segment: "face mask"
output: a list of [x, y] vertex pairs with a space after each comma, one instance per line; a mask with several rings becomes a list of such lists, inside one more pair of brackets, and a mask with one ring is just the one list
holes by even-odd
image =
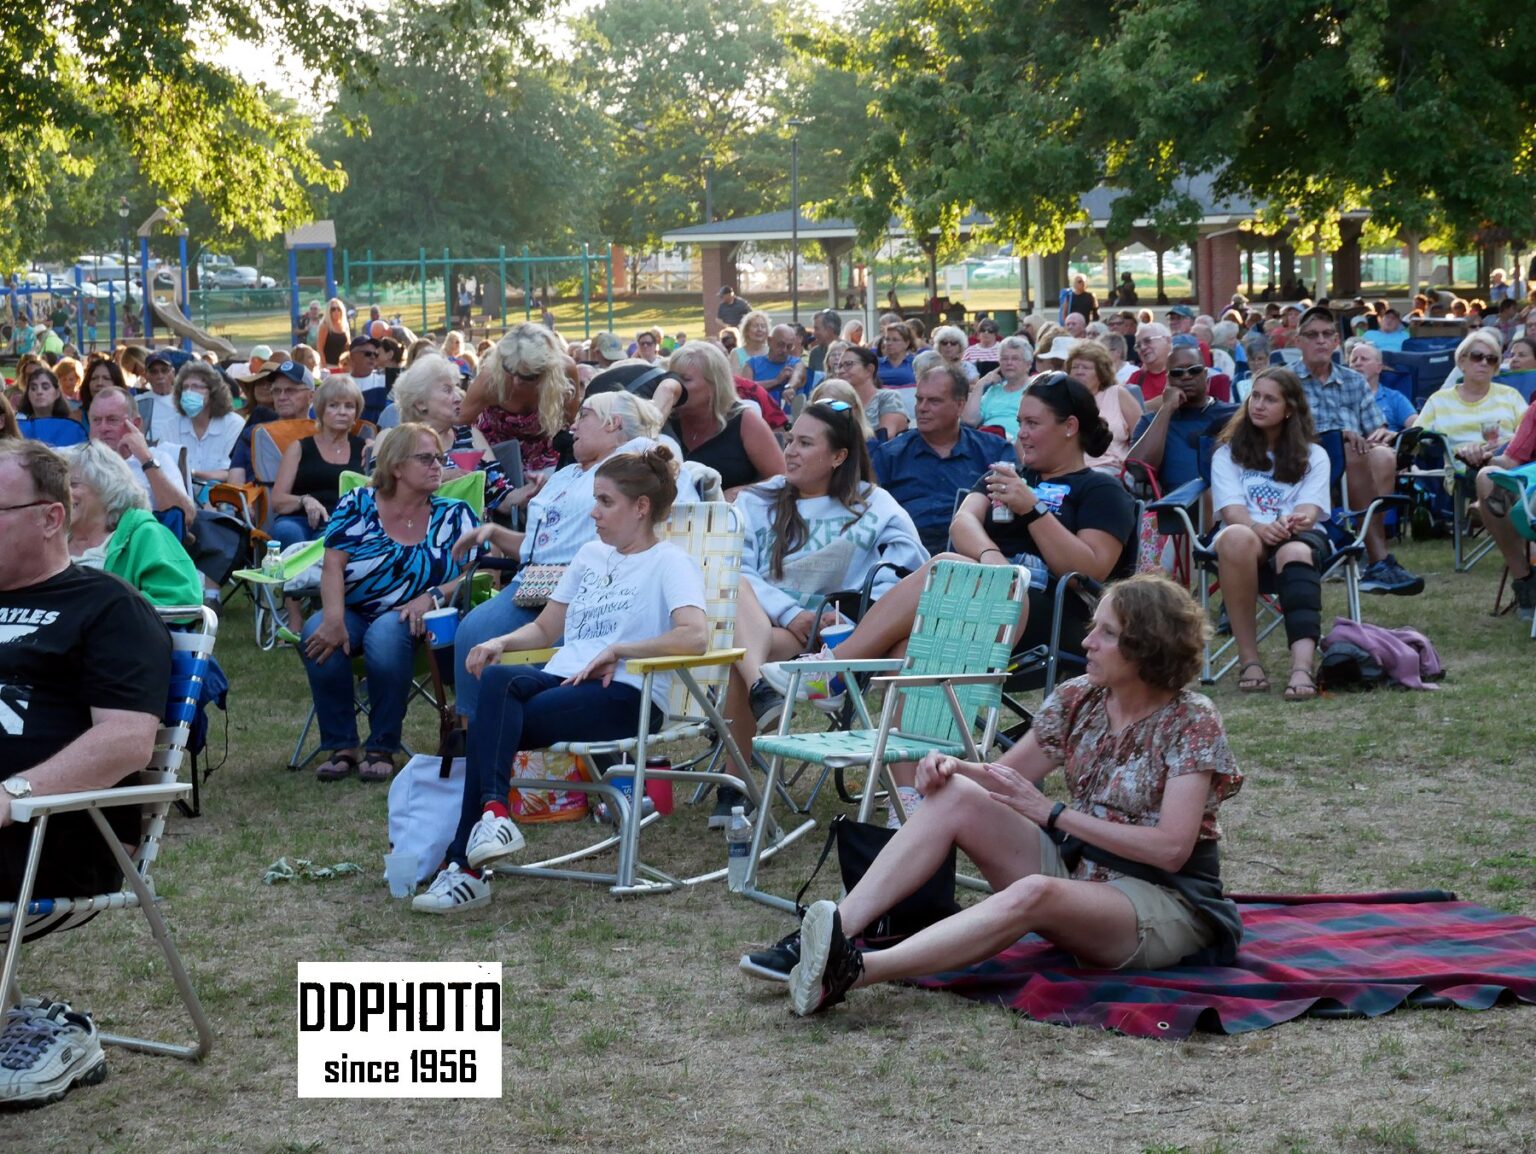
[[181, 406], [184, 413], [189, 417], [194, 417], [200, 413], [205, 405], [205, 399], [201, 393], [193, 391], [188, 391], [183, 393], [181, 400]]

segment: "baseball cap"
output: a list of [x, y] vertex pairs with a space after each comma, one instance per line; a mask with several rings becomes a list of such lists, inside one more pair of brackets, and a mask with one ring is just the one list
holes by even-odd
[[162, 352], [157, 351], [150, 354], [145, 361], [146, 369], [158, 363], [173, 368], [175, 367], [175, 363], [172, 358]]
[[315, 387], [313, 376], [307, 367], [297, 362], [290, 360], [285, 360], [272, 371], [277, 375], [311, 389]]
[[611, 362], [623, 359], [625, 355], [624, 345], [616, 335], [610, 332], [598, 332], [592, 339], [592, 348], [603, 360]]
[[723, 285], [719, 290], [717, 295], [721, 297], [735, 292], [734, 286], [729, 285]]
[[356, 349], [356, 348], [365, 347], [377, 348], [377, 342], [373, 337], [364, 333], [360, 333], [351, 340], [349, 348]]
[[1195, 319], [1198, 315], [1192, 307], [1180, 304], [1171, 307], [1168, 311], [1168, 315], [1191, 319]]

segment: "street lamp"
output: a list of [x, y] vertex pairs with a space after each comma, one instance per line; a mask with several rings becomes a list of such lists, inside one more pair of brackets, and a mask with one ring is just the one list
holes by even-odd
[[118, 201], [117, 212], [120, 219], [123, 237], [123, 294], [124, 324], [126, 328], [130, 281], [129, 264], [130, 237], [128, 229], [128, 219], [131, 212], [127, 196], [121, 196]]
[[793, 118], [787, 122], [792, 131], [791, 180], [791, 266], [790, 282], [792, 313], [792, 323], [798, 324], [798, 242], [799, 197], [798, 188], [798, 132], [810, 119]]

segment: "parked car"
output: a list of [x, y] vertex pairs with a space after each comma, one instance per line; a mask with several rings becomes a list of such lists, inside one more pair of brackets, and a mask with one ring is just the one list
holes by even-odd
[[232, 288], [237, 289], [252, 289], [260, 287], [261, 279], [257, 269], [247, 266], [225, 266], [214, 269], [210, 281], [211, 287], [218, 289]]

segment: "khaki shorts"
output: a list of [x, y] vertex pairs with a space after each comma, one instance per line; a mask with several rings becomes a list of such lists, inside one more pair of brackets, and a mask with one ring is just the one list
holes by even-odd
[[[1188, 955], [1211, 945], [1216, 935], [1215, 929], [1182, 896], [1171, 890], [1136, 878], [1121, 877], [1105, 883], [1124, 893], [1134, 908], [1137, 920], [1138, 945], [1133, 954], [1116, 968], [1159, 969], [1174, 965]], [[1044, 876], [1072, 880], [1057, 846], [1041, 828], [1040, 835], [1041, 872]]]

